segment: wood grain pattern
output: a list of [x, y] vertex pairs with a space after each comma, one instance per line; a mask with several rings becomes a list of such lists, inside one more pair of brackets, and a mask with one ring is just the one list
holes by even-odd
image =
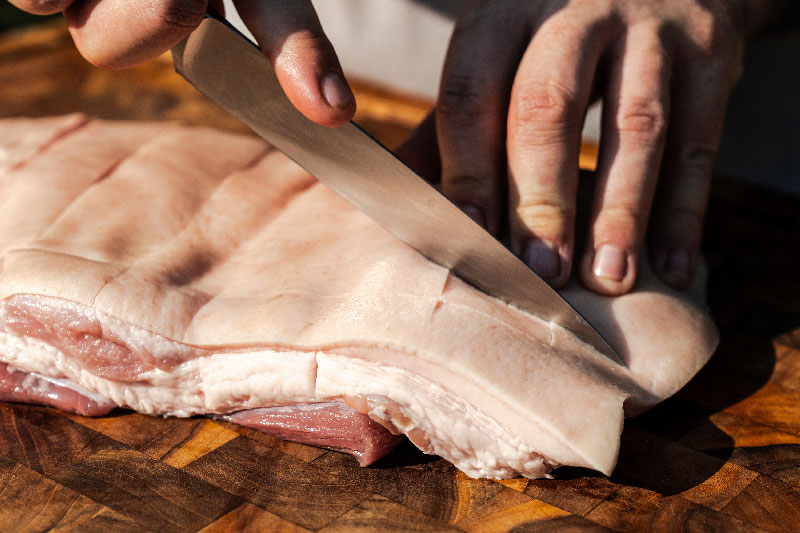
[[[440, 458], [425, 456], [408, 443], [372, 467], [360, 468], [349, 456], [278, 440], [250, 429], [208, 419], [160, 419], [120, 410], [95, 420], [41, 407], [0, 403], [0, 531], [424, 531], [797, 531], [800, 526], [800, 267], [796, 254], [800, 232], [800, 201], [721, 179], [714, 186], [707, 224], [706, 253], [711, 273], [709, 301], [723, 340], [712, 361], [676, 396], [625, 425], [618, 468], [610, 478], [583, 469], [561, 468], [552, 480], [471, 480]], [[163, 59], [129, 71], [108, 73], [91, 68], [79, 58], [60, 24], [0, 37], [0, 116], [35, 116], [81, 111], [105, 118], [171, 120], [241, 131], [245, 128], [174, 75], [170, 63]], [[390, 145], [396, 145], [427, 112], [428, 105], [359, 86], [359, 121]], [[591, 165], [595, 152], [585, 151], [584, 167]]]

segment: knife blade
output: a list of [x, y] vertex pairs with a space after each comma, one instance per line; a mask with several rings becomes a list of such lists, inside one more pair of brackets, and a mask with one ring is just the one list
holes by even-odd
[[504, 246], [373, 138], [353, 122], [337, 128], [329, 128], [315, 124], [298, 112], [285, 95], [268, 60], [253, 43], [224, 21], [211, 16], [171, 51], [176, 71], [204, 93], [354, 206], [435, 263], [451, 270], [464, 280], [487, 293], [548, 321], [557, 323], [616, 363], [624, 365], [623, 361], [601, 336], [571, 305]]

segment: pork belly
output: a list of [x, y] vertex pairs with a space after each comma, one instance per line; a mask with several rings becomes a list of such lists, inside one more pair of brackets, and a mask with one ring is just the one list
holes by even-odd
[[[0, 121], [0, 154], [13, 163], [0, 172], [0, 236], [0, 360], [17, 372], [29, 374], [31, 391], [45, 382], [67, 387], [102, 406], [114, 405], [156, 415], [210, 415], [257, 427], [287, 439], [349, 451], [364, 465], [384, 455], [403, 434], [426, 453], [439, 454], [473, 477], [543, 476], [558, 465], [576, 465], [610, 473], [616, 461], [624, 416], [639, 413], [674, 393], [699, 370], [713, 352], [718, 337], [698, 292], [675, 292], [658, 281], [645, 264], [634, 292], [617, 298], [597, 296], [574, 284], [562, 292], [609, 340], [628, 366], [614, 364], [562, 328], [487, 296], [406, 246], [260, 140], [209, 130], [168, 125], [112, 123], [73, 117], [24, 122], [31, 132], [43, 128], [42, 145], [11, 143]], [[19, 397], [18, 401], [40, 401], [41, 396]], [[21, 380], [11, 387], [19, 395]]]

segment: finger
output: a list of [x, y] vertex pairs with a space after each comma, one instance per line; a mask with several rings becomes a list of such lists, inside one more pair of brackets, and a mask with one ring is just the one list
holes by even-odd
[[442, 73], [442, 78], [436, 109], [437, 134], [442, 166], [442, 191], [477, 222], [496, 235], [501, 231], [501, 209], [505, 199], [505, 128], [508, 94], [520, 55], [519, 43], [526, 43], [529, 37], [523, 24], [508, 26], [506, 13], [501, 9], [470, 10], [458, 21], [451, 40]]
[[530, 267], [554, 286], [564, 285], [570, 275], [574, 237], [574, 224], [579, 155], [583, 118], [589, 101], [596, 64], [610, 37], [605, 29], [591, 24], [544, 24], [535, 35], [522, 60], [514, 82], [509, 110], [508, 127], [509, 210], [512, 246]]
[[11, 4], [24, 11], [38, 15], [48, 15], [60, 12], [67, 8], [71, 4], [73, 3], [73, 0], [9, 0]]
[[646, 228], [664, 149], [669, 102], [670, 61], [661, 43], [659, 26], [652, 24], [642, 24], [631, 27], [619, 45], [621, 57], [612, 64], [606, 96], [596, 186], [590, 218], [590, 228], [585, 252], [581, 262], [581, 276], [585, 285], [593, 291], [605, 294], [621, 294], [631, 290], [636, 278], [638, 260]]
[[734, 79], [729, 69], [696, 64], [681, 77], [682, 83], [677, 87], [670, 122], [670, 139], [668, 144], [651, 225], [650, 242], [652, 264], [662, 279], [671, 285], [682, 288], [687, 286], [693, 278], [698, 259], [714, 160], [722, 132], [726, 104]]
[[436, 129], [435, 112], [431, 111], [415, 129], [408, 138], [396, 151], [397, 156], [406, 164], [427, 181], [433, 185], [437, 185], [441, 175], [441, 166], [439, 153], [436, 140]]
[[289, 99], [298, 110], [311, 120], [324, 126], [339, 126], [350, 120], [355, 112], [355, 98], [346, 81], [334, 49], [324, 32], [311, 2], [307, 0], [289, 2], [277, 0], [266, 1], [236, 0], [235, 5], [247, 27], [256, 39], [262, 51], [270, 58], [281, 86]]
[[153, 0], [149, 2], [135, 2], [128, 0], [79, 0], [68, 7], [64, 12], [69, 30], [79, 51], [88, 61], [103, 68], [116, 69], [129, 67], [157, 57], [171, 48], [198, 26], [205, 14], [208, 0]]

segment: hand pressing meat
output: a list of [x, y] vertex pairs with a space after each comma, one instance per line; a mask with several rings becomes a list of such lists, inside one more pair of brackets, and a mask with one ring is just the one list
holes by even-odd
[[[355, 113], [355, 99], [346, 81], [334, 49], [325, 35], [310, 0], [301, 0], [289, 2], [274, 0], [239, 0], [234, 2], [239, 13], [265, 55], [270, 58], [282, 87], [290, 100], [306, 117], [319, 124], [333, 127], [347, 122]], [[169, 50], [197, 27], [204, 17], [209, 0], [10, 0], [16, 7], [35, 14], [48, 14], [63, 12], [70, 32], [80, 53], [93, 64], [104, 68], [119, 69], [133, 66], [154, 58]], [[222, 12], [222, 1], [211, 1], [218, 11]]]
[[[650, 261], [662, 279], [676, 287], [687, 287], [696, 269], [713, 162], [721, 133], [726, 102], [741, 72], [745, 37], [761, 29], [790, 2], [775, 0], [547, 0], [523, 2], [507, 0], [490, 2], [469, 1], [455, 28], [445, 66], [436, 113], [444, 193], [495, 234], [508, 223], [514, 249], [530, 267], [556, 287], [566, 284], [575, 261], [583, 283], [593, 291], [609, 295], [627, 293], [635, 282], [646, 230], [650, 224]], [[574, 251], [578, 158], [583, 120], [588, 104], [598, 96], [604, 103], [600, 156], [585, 248]]]

